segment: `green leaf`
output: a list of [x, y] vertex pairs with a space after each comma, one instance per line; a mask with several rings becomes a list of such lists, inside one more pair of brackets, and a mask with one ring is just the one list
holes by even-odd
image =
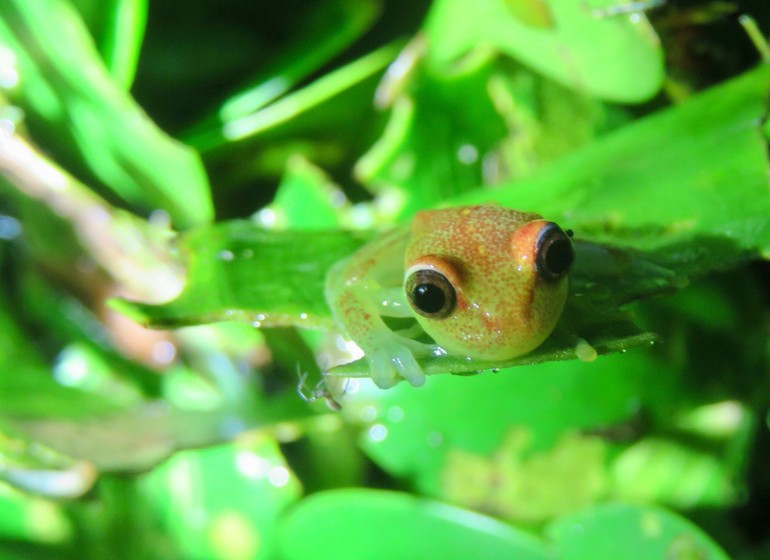
[[[654, 334], [641, 331], [628, 320], [588, 315], [580, 318], [584, 321], [580, 331], [574, 331], [571, 336], [565, 336], [558, 330], [539, 347], [527, 354], [507, 360], [491, 361], [475, 359], [465, 356], [453, 354], [438, 356], [418, 357], [417, 361], [426, 375], [450, 373], [464, 375], [485, 372], [518, 366], [539, 364], [545, 362], [584, 359], [591, 362], [597, 356], [625, 351], [638, 346], [649, 346], [655, 342], [656, 338]], [[332, 377], [370, 377], [370, 366], [365, 357], [361, 359], [331, 368], [326, 374]]]
[[[405, 199], [402, 215], [410, 216], [418, 209], [433, 206], [446, 199], [474, 188], [482, 182], [482, 168], [485, 156], [502, 141], [508, 132], [487, 91], [489, 84], [496, 76], [496, 69], [490, 64], [479, 65], [450, 76], [435, 75], [419, 63], [420, 43], [414, 43], [406, 48], [399, 58], [414, 60], [401, 60], [395, 64], [403, 66], [416, 65], [406, 77], [398, 76], [408, 84], [390, 84], [395, 98], [388, 126], [381, 138], [357, 164], [356, 175], [374, 192], [398, 191], [399, 197]], [[397, 91], [405, 86], [408, 91]]]
[[60, 158], [70, 158], [83, 166], [108, 189], [144, 213], [160, 208], [167, 211], [180, 228], [211, 221], [213, 211], [207, 179], [197, 154], [167, 136], [153, 124], [129, 96], [110, 78], [78, 13], [64, 0], [13, 0], [0, 4], [0, 44], [12, 50], [18, 72], [18, 81], [11, 98], [24, 109], [31, 127], [42, 137], [51, 139], [50, 148]]
[[274, 559], [277, 536], [275, 528], [279, 515], [300, 496], [300, 483], [288, 468], [276, 441], [266, 436], [251, 436], [235, 443], [206, 449], [182, 452], [139, 481], [139, 493], [154, 510], [180, 557]]
[[[462, 374], [553, 361], [579, 359], [590, 361], [600, 355], [621, 352], [639, 346], [648, 346], [654, 343], [656, 336], [637, 327], [627, 315], [619, 310], [624, 304], [675, 290], [687, 284], [687, 277], [677, 275], [667, 269], [649, 262], [644, 254], [587, 243], [579, 242], [575, 244], [576, 254], [575, 263], [570, 274], [568, 301], [558, 325], [545, 342], [527, 354], [503, 361], [485, 361], [450, 353], [439, 356], [421, 356], [417, 358], [425, 374], [450, 373]], [[327, 373], [332, 376], [353, 377], [369, 377], [370, 367], [365, 357], [355, 361], [334, 367]]]
[[[65, 542], [72, 537], [73, 523], [68, 519], [62, 506], [53, 502], [8, 491], [4, 489], [0, 495], [0, 517], [4, 521], [0, 530], [0, 537], [5, 545], [11, 542], [26, 541], [49, 545]], [[29, 555], [22, 553], [18, 555], [8, 553], [4, 548], [0, 548], [0, 557], [4, 560], [9, 559], [38, 558], [37, 554]], [[50, 558], [44, 555], [40, 558]]]
[[216, 149], [231, 141], [223, 132], [228, 126], [257, 112], [295, 87], [357, 39], [372, 25], [380, 10], [380, 3], [376, 0], [327, 0], [316, 4], [308, 5], [308, 13], [303, 13], [297, 29], [290, 30], [292, 37], [283, 39], [288, 45], [263, 66], [248, 86], [242, 88], [222, 103], [215, 114], [199, 122], [186, 136], [192, 145], [206, 151]]
[[562, 84], [604, 99], [622, 102], [637, 102], [647, 100], [657, 92], [663, 81], [663, 55], [657, 36], [641, 12], [602, 17], [601, 8], [616, 6], [615, 0], [595, 1], [588, 3], [552, 0], [480, 0], [471, 7], [461, 0], [441, 0], [433, 4], [426, 26], [430, 57], [435, 64], [445, 66], [475, 50], [494, 48], [516, 59]]
[[[128, 410], [117, 412], [82, 414], [80, 418], [73, 419], [41, 413], [34, 416], [30, 412], [5, 419], [4, 426], [28, 440], [37, 441], [58, 452], [74, 459], [87, 461], [100, 471], [135, 472], [146, 470], [166, 459], [175, 451], [188, 447], [199, 447], [224, 441], [242, 429], [253, 426], [258, 422], [230, 410], [203, 411], [199, 410], [183, 410], [161, 403], [146, 403]], [[237, 429], [232, 428], [234, 419], [237, 423]]]
[[547, 533], [558, 546], [560, 560], [591, 560], [599, 558], [611, 558], [621, 560], [646, 560], [652, 558], [662, 558], [681, 560], [699, 559], [718, 560], [728, 560], [728, 556], [700, 529], [685, 519], [675, 514], [654, 506], [617, 504], [599, 506], [558, 520], [547, 528]]
[[259, 326], [281, 326], [294, 325], [308, 327], [329, 326], [330, 313], [323, 294], [326, 272], [330, 266], [360, 246], [366, 236], [342, 231], [269, 231], [246, 221], [232, 221], [192, 231], [180, 239], [180, 250], [184, 253], [188, 267], [188, 281], [183, 293], [176, 300], [161, 306], [115, 301], [113, 305], [136, 320], [157, 327], [169, 327], [228, 320], [249, 322]]
[[32, 344], [28, 336], [21, 330], [12, 313], [4, 295], [0, 299], [0, 325], [3, 335], [0, 339], [0, 424], [8, 417], [58, 416], [64, 418], [82, 418], [94, 413], [114, 412], [120, 408], [113, 403], [100, 400], [84, 392], [60, 385], [52, 378], [52, 368], [47, 362], [39, 349]]
[[136, 71], [147, 19], [147, 0], [106, 0], [98, 3], [93, 0], [72, 0], [88, 26], [106, 65], [115, 82], [121, 85], [124, 90], [128, 91], [133, 81]]
[[296, 126], [295, 119], [304, 114], [312, 111], [336, 96], [342, 94], [381, 71], [390, 63], [397, 49], [398, 44], [389, 44], [323, 76], [303, 88], [289, 94], [264, 107], [257, 107], [250, 111], [239, 109], [225, 116], [229, 117], [214, 127], [192, 132], [188, 141], [205, 152], [226, 144], [264, 135], [282, 126]]
[[363, 489], [350, 489], [318, 493], [300, 502], [282, 521], [279, 534], [280, 544], [280, 557], [289, 560], [318, 560], [346, 558], [366, 558], [372, 560], [423, 557], [434, 557], [449, 560], [473, 558], [479, 560], [510, 558], [525, 560], [544, 560], [549, 557], [541, 544], [528, 534], [490, 518], [443, 504], [413, 497], [407, 494]]
[[695, 445], [689, 446], [680, 442], [651, 437], [643, 440], [629, 447], [613, 462], [612, 473], [618, 498], [633, 502], [653, 502], [682, 508], [723, 506], [727, 504], [734, 504], [738, 501], [740, 489], [735, 482], [737, 473], [731, 471], [722, 458], [711, 450], [701, 450]]
[[452, 204], [485, 203], [493, 200], [508, 206], [537, 212], [575, 231], [576, 238], [643, 250], [654, 262], [686, 276], [730, 267], [753, 257], [770, 255], [770, 197], [767, 146], [760, 129], [770, 87], [770, 67], [762, 66], [741, 76], [698, 95], [679, 105], [639, 120], [541, 168], [539, 173], [496, 189], [483, 189], [452, 200]]
[[271, 225], [279, 229], [288, 228], [298, 230], [318, 230], [339, 227], [350, 214], [350, 206], [344, 194], [329, 178], [323, 171], [301, 156], [295, 156], [288, 160], [286, 171], [276, 193], [273, 203], [258, 213], [257, 218], [260, 222]]
[[[589, 504], [603, 496], [608, 488], [607, 460], [614, 446], [610, 440], [604, 441], [593, 432], [626, 426], [632, 431], [641, 407], [650, 402], [654, 407], [644, 413], [656, 418], [669, 416], [677, 398], [677, 372], [652, 359], [649, 352], [636, 351], [623, 355], [602, 357], [593, 362], [554, 362], [467, 377], [433, 376], [418, 391], [404, 383], [386, 391], [369, 390], [369, 384], [339, 401], [352, 420], [363, 419], [367, 428], [361, 442], [366, 453], [382, 468], [394, 476], [410, 480], [421, 493], [514, 520], [539, 520]], [[575, 469], [585, 474], [578, 485], [575, 480]], [[652, 380], [647, 374], [651, 369], [660, 373]]]

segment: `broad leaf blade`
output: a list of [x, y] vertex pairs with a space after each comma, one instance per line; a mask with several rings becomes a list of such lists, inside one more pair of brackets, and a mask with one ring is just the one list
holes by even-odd
[[315, 494], [304, 500], [283, 519], [280, 529], [280, 557], [289, 560], [318, 560], [346, 558], [389, 559], [400, 557], [435, 557], [447, 560], [464, 559], [471, 557], [481, 560], [512, 558], [523, 560], [544, 560], [549, 557], [541, 544], [533, 536], [490, 518], [444, 504], [415, 498], [407, 494], [363, 489], [346, 489]]
[[326, 272], [332, 264], [347, 256], [362, 244], [364, 236], [342, 231], [272, 231], [261, 228], [248, 221], [232, 221], [193, 231], [181, 238], [180, 247], [188, 264], [188, 283], [181, 296], [168, 304], [155, 306], [119, 301], [113, 304], [141, 322], [157, 327], [169, 327], [229, 320], [250, 322], [258, 326], [296, 325], [310, 327], [330, 324], [330, 313], [323, 294]]
[[441, 0], [433, 5], [426, 27], [431, 46], [430, 55], [435, 63], [443, 65], [455, 61], [480, 47], [492, 47], [505, 53], [549, 77], [575, 89], [610, 100], [624, 102], [639, 102], [650, 98], [658, 91], [663, 79], [663, 56], [657, 37], [643, 14], [638, 13], [603, 17], [592, 10], [617, 4], [612, 0], [601, 2], [562, 2], [482, 0], [470, 6], [461, 0]]
[[752, 256], [770, 256], [770, 196], [767, 147], [761, 128], [770, 89], [770, 67], [762, 66], [739, 77], [696, 96], [682, 104], [637, 121], [546, 166], [530, 177], [510, 183], [500, 188], [479, 190], [451, 201], [456, 204], [499, 202], [505, 205], [538, 212], [575, 231], [577, 238], [660, 253], [661, 265], [674, 269], [682, 267], [690, 274], [733, 266]]
[[550, 537], [559, 545], [561, 560], [585, 560], [597, 558], [621, 558], [625, 560], [640, 560], [652, 558], [700, 558], [712, 560], [728, 560], [728, 556], [703, 531], [687, 520], [673, 513], [657, 507], [623, 504], [613, 504], [601, 506], [559, 519], [547, 528]]

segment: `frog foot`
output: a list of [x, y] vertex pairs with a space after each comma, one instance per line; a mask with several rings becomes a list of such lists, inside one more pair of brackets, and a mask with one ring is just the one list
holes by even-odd
[[425, 375], [410, 349], [396, 340], [392, 340], [387, 343], [380, 345], [368, 355], [372, 380], [377, 386], [384, 389], [392, 387], [402, 378], [406, 380], [415, 387], [423, 385], [425, 381]]

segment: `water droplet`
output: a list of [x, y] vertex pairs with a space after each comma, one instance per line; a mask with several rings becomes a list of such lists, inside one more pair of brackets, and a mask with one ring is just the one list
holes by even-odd
[[20, 123], [22, 123], [25, 115], [23, 110], [15, 106], [9, 105], [4, 107], [0, 108], [0, 132], [7, 135], [13, 135]]
[[12, 217], [0, 215], [0, 239], [4, 239], [8, 240], [16, 238], [21, 232], [21, 225], [19, 221]]
[[386, 438], [388, 434], [388, 430], [384, 425], [380, 424], [376, 424], [369, 429], [368, 434], [369, 438], [373, 441], [377, 443], [382, 442]]
[[233, 252], [229, 250], [223, 250], [219, 252], [218, 258], [223, 261], [228, 262], [229, 262], [233, 261], [235, 257]]
[[268, 474], [268, 480], [272, 486], [279, 487], [279, 488], [285, 486], [289, 482], [290, 478], [290, 474], [287, 468], [282, 466], [276, 466], [271, 468]]
[[160, 364], [169, 364], [176, 358], [176, 347], [172, 342], [163, 340], [165, 341], [160, 341], [154, 344], [152, 348], [151, 354], [154, 361]]
[[377, 409], [372, 405], [367, 405], [362, 408], [360, 412], [360, 417], [363, 422], [367, 423], [371, 422], [375, 420], [377, 416]]
[[330, 193], [329, 201], [332, 206], [336, 208], [343, 206], [347, 202], [347, 198], [345, 194], [342, 190], [338, 189], [333, 189]]
[[401, 421], [404, 417], [404, 411], [401, 407], [397, 406], [391, 406], [387, 412], [387, 416], [388, 420], [395, 423]]
[[237, 471], [245, 477], [257, 479], [266, 476], [270, 468], [270, 462], [264, 458], [251, 451], [242, 451], [236, 454], [235, 460]]
[[166, 210], [160, 209], [155, 209], [149, 214], [148, 218], [148, 222], [154, 227], [160, 229], [167, 230], [171, 228], [171, 219], [170, 215]]
[[9, 89], [18, 85], [19, 79], [18, 69], [16, 67], [16, 59], [15, 55], [11, 49], [4, 47], [0, 47], [0, 88]]
[[469, 165], [478, 162], [479, 153], [477, 148], [471, 144], [464, 144], [458, 149], [457, 156], [459, 161], [464, 164]]
[[274, 227], [277, 221], [277, 217], [275, 211], [269, 208], [264, 208], [257, 212], [255, 217], [258, 224], [264, 227], [269, 228]]
[[84, 355], [73, 348], [66, 348], [59, 356], [54, 366], [53, 374], [56, 381], [63, 385], [73, 387], [81, 385], [87, 377], [89, 372], [89, 365]]

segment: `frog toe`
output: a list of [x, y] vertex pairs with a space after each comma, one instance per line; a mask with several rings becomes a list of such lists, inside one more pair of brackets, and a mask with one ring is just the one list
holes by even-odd
[[416, 387], [425, 384], [425, 375], [413, 354], [407, 347], [400, 347], [398, 351], [391, 356], [391, 360], [398, 373], [412, 385]]
[[371, 375], [373, 380], [377, 386], [384, 389], [389, 388], [396, 384], [401, 377], [414, 386], [422, 386], [425, 381], [425, 376], [410, 349], [401, 345], [390, 345], [381, 348], [371, 354], [369, 359]]
[[379, 388], [384, 389], [390, 388], [396, 384], [398, 380], [398, 375], [397, 371], [394, 367], [389, 355], [384, 352], [375, 352], [369, 357], [370, 371], [371, 377], [374, 382]]

